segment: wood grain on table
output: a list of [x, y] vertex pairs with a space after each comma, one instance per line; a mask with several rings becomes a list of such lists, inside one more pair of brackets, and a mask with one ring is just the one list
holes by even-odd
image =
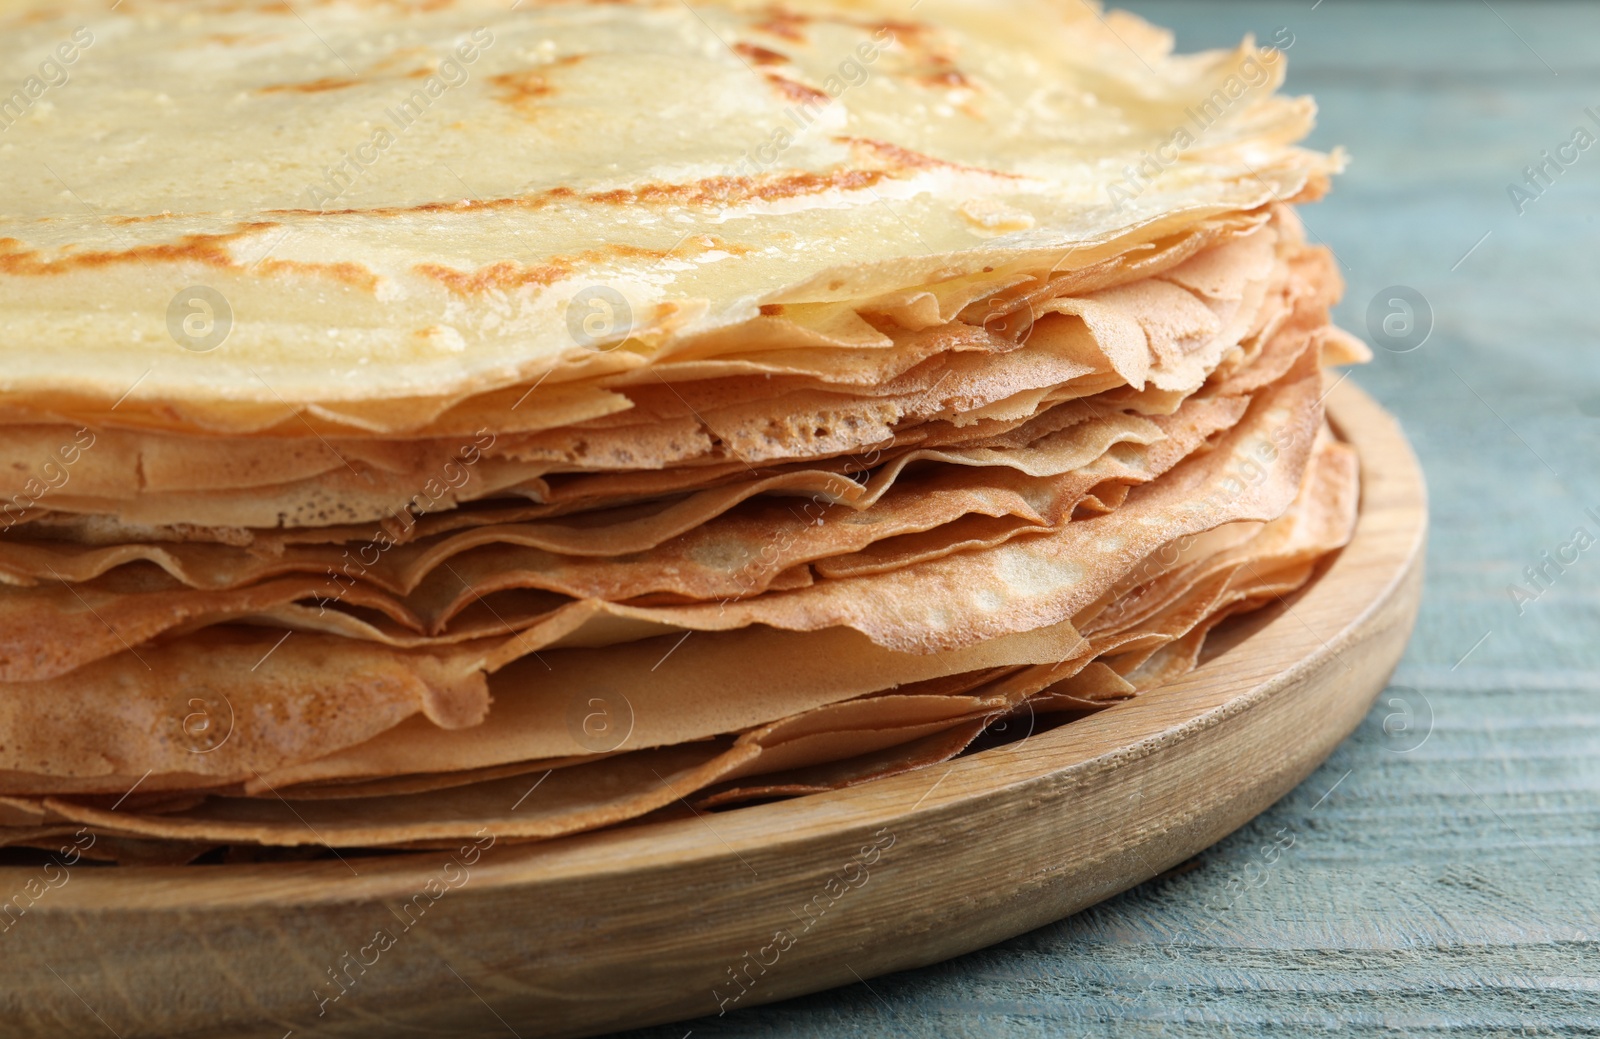
[[[1175, 30], [1183, 51], [1291, 32], [1289, 90], [1316, 95], [1321, 113], [1316, 146], [1345, 145], [1354, 159], [1329, 200], [1305, 211], [1310, 232], [1337, 250], [1350, 286], [1341, 323], [1366, 337], [1368, 303], [1390, 286], [1411, 286], [1430, 303], [1433, 332], [1418, 350], [1385, 351], [1353, 377], [1402, 419], [1429, 475], [1433, 521], [1426, 597], [1415, 637], [1393, 685], [1361, 729], [1294, 793], [1186, 868], [1053, 926], [948, 963], [782, 1004], [636, 1033], [633, 1039], [739, 1036], [1197, 1036], [1600, 1034], [1600, 519], [1600, 436], [1600, 147], [1587, 150], [1519, 215], [1507, 187], [1525, 183], [1524, 168], [1566, 141], [1600, 109], [1600, 5], [1584, 3], [1126, 0], [1122, 5]], [[1524, 573], [1564, 549], [1567, 560], [1536, 588]], [[1581, 526], [1597, 543], [1579, 553], [1573, 532]]]

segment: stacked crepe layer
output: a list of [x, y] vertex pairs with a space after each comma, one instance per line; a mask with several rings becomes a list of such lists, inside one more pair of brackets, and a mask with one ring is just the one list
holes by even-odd
[[[87, 825], [118, 861], [183, 861], [220, 846], [414, 847], [478, 836], [538, 840], [670, 813], [836, 789], [955, 757], [991, 728], [1076, 718], [1156, 687], [1195, 667], [1208, 632], [1229, 616], [1283, 599], [1352, 534], [1357, 464], [1322, 421], [1323, 367], [1365, 359], [1364, 347], [1329, 324], [1341, 283], [1326, 250], [1309, 246], [1289, 204], [1320, 195], [1333, 161], [1291, 147], [1309, 123], [1309, 106], [1260, 90], [1225, 107], [1195, 153], [1142, 179], [1136, 198], [1102, 204], [1118, 162], [1255, 60], [1256, 51], [1175, 59], [1164, 35], [1125, 16], [1041, 9], [1029, 34], [953, 9], [911, 25], [855, 4], [800, 18], [729, 3], [703, 12], [787, 97], [816, 62], [890, 32], [870, 81], [830, 102], [831, 118], [905, 138], [804, 138], [771, 170], [634, 187], [619, 215], [600, 180], [417, 205], [363, 184], [334, 210], [262, 204], [274, 186], [216, 179], [228, 218], [200, 204], [153, 217], [100, 186], [129, 215], [108, 244], [93, 224], [44, 215], [4, 238], [0, 279], [28, 289], [4, 319], [24, 335], [97, 272], [102, 292], [169, 297], [202, 258], [238, 316], [232, 340], [209, 354], [152, 346], [139, 306], [88, 313], [49, 334], [79, 371], [16, 356], [0, 384], [0, 690], [0, 844], [47, 846]], [[703, 66], [706, 42], [676, 13], [620, 4], [505, 12], [464, 4], [496, 40], [459, 96], [462, 135], [504, 133], [505, 83], [530, 83], [527, 56], [591, 41], [589, 52], [545, 63], [535, 96], [600, 94], [622, 68], [595, 38]], [[332, 3], [320, 10], [335, 42], [397, 26], [412, 40], [446, 40], [464, 12], [359, 12]], [[587, 342], [563, 320], [561, 304], [602, 277], [632, 319]], [[907, 120], [905, 90], [928, 91], [930, 63], [975, 85], [951, 112]], [[1039, 82], [1090, 84], [1121, 116], [1104, 127], [1071, 92], [1035, 92], [1026, 133], [1002, 116]], [[282, 26], [280, 9], [237, 4], [210, 14], [242, 41]], [[241, 246], [278, 227], [308, 257], [245, 261]], [[247, 66], [227, 72], [253, 104], [281, 104], [282, 85]], [[417, 249], [427, 220], [451, 227], [452, 265]], [[550, 250], [538, 264], [497, 254], [509, 229]], [[190, 31], [151, 13], [105, 48], [136, 47], [139, 31]], [[667, 64], [653, 69], [658, 95], [686, 89]], [[667, 213], [683, 251], [650, 245]], [[242, 208], [264, 217], [226, 231]], [[492, 183], [499, 159], [471, 168]]]
[[[729, 462], [699, 454], [646, 470], [583, 470], [571, 461], [489, 504], [347, 527], [273, 529], [133, 525], [115, 514], [53, 513], [0, 538], [0, 654], [7, 739], [0, 774], [19, 840], [82, 825], [193, 848], [216, 844], [410, 845], [490, 831], [507, 839], [548, 837], [614, 823], [678, 804], [716, 805], [838, 787], [954, 756], [999, 719], [1098, 709], [1193, 668], [1208, 630], [1230, 614], [1280, 599], [1351, 535], [1356, 507], [1356, 463], [1323, 429], [1321, 363], [1359, 360], [1360, 348], [1327, 323], [1338, 278], [1325, 251], [1307, 247], [1289, 211], [1275, 208], [1226, 239], [1153, 273], [1100, 291], [1045, 300], [1019, 342], [960, 319], [903, 336], [935, 342], [906, 374], [852, 399], [833, 389], [827, 414], [786, 410], [767, 457]], [[673, 391], [710, 426], [719, 398], [754, 408], [755, 383], [684, 379]], [[589, 704], [628, 715], [622, 740], [585, 740], [572, 715]], [[158, 435], [101, 430], [95, 434], [147, 447]], [[886, 432], [840, 415], [898, 415]], [[588, 423], [562, 432], [574, 443], [608, 426]], [[860, 440], [816, 437], [825, 421]]]

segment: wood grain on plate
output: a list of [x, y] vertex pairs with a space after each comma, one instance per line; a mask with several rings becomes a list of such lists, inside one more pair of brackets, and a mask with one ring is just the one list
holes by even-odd
[[[947, 958], [1013, 936], [1107, 898], [1184, 860], [1245, 823], [1295, 786], [1359, 723], [1402, 652], [1419, 601], [1426, 517], [1421, 472], [1396, 424], [1348, 382], [1329, 394], [1330, 415], [1363, 457], [1363, 505], [1357, 536], [1314, 585], [1248, 637], [1180, 682], [1083, 720], [941, 766], [839, 792], [526, 847], [492, 847], [480, 859], [441, 852], [288, 865], [108, 870], [79, 867], [0, 937], [0, 998], [9, 1037], [114, 1032], [119, 1038], [306, 1035], [573, 1036], [742, 1008]], [[0, 870], [0, 891], [26, 884], [28, 870]]]

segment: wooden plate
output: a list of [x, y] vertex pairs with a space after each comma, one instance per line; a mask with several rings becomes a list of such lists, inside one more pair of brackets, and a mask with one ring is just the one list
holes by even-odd
[[[1027, 931], [1123, 891], [1211, 845], [1294, 788], [1359, 724], [1402, 653], [1420, 598], [1426, 519], [1425, 492], [1418, 464], [1393, 419], [1348, 382], [1328, 397], [1333, 422], [1362, 455], [1363, 509], [1355, 540], [1299, 599], [1184, 680], [1089, 718], [957, 762], [835, 793], [526, 847], [492, 847], [474, 863], [439, 852], [290, 865], [70, 871], [0, 936], [0, 994], [5, 1035], [159, 1037], [401, 1036], [575, 1036], [738, 1009], [945, 959]], [[38, 870], [0, 869], [0, 893], [20, 891]]]

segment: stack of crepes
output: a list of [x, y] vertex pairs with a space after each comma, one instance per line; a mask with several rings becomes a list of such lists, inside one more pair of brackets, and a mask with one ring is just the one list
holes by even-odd
[[460, 3], [419, 7], [346, 3], [173, 5], [127, 0], [119, 6], [4, 5], [10, 83], [86, 25], [70, 74], [9, 126], [0, 250], [0, 826], [0, 844], [49, 848], [88, 827], [99, 855], [140, 862], [270, 854], [251, 847], [430, 847], [488, 835], [508, 843], [848, 786], [955, 757], [998, 722], [1031, 729], [1136, 696], [1192, 669], [1213, 626], [1300, 588], [1355, 524], [1358, 463], [1323, 422], [1324, 366], [1364, 360], [1365, 348], [1329, 324], [1341, 280], [1327, 250], [1310, 245], [1290, 205], [1319, 197], [1340, 159], [1299, 149], [1312, 105], [1276, 95], [1284, 56], [1266, 47], [1174, 57], [1169, 36], [1132, 17], [1073, 2], [825, 5]]

